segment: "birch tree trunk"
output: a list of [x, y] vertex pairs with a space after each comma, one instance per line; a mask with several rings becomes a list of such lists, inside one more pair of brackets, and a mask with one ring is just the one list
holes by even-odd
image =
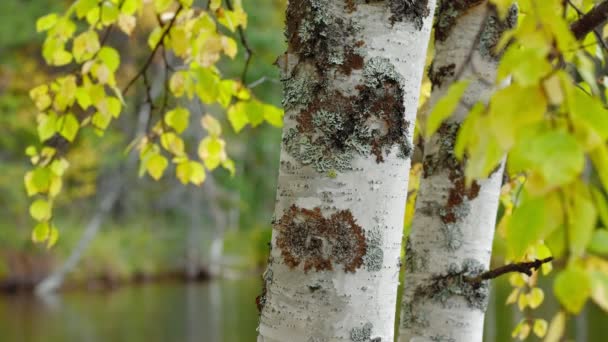
[[265, 288], [257, 302], [261, 311], [258, 341], [268, 342], [275, 341], [393, 341], [393, 335], [403, 222], [412, 139], [419, 91], [435, 0], [353, 1], [292, 0], [287, 8], [287, 28], [288, 52], [277, 61], [283, 72], [285, 117], [276, 204], [273, 222], [272, 250], [268, 268], [264, 274]]
[[453, 153], [456, 136], [459, 127], [473, 104], [479, 101], [487, 101], [492, 92], [497, 66], [497, 58], [493, 52], [500, 34], [514, 22], [515, 12], [503, 23], [491, 14], [485, 1], [476, 0], [444, 1], [439, 2], [436, 16], [435, 33], [435, 59], [428, 74], [434, 86], [431, 96], [431, 107], [443, 96], [458, 74], [472, 81], [458, 108], [452, 117], [442, 125], [436, 134], [425, 143], [423, 164], [424, 174], [421, 180], [411, 232], [406, 247], [406, 268], [399, 341], [456, 341], [471, 342], [482, 341], [484, 317], [489, 291], [487, 283], [472, 283], [466, 280], [486, 270], [490, 261], [498, 203], [503, 172], [502, 166], [493, 172], [488, 179], [473, 183], [469, 188], [465, 187], [464, 167], [455, 157]]

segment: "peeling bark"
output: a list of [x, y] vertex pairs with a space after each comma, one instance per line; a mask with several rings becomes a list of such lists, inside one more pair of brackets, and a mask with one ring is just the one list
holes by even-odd
[[354, 1], [303, 0], [290, 2], [287, 11], [288, 52], [277, 60], [283, 76], [285, 117], [272, 242], [269, 266], [263, 276], [265, 287], [257, 302], [261, 312], [258, 341], [393, 341], [400, 247], [414, 123], [434, 4], [433, 0]]
[[[429, 73], [433, 86], [430, 102], [431, 106], [444, 96], [459, 70], [463, 70], [462, 76], [472, 81], [453, 117], [443, 124], [435, 135], [425, 143], [423, 163], [424, 172], [417, 198], [417, 206], [406, 250], [406, 266], [399, 341], [482, 341], [484, 316], [489, 291], [487, 282], [471, 282], [466, 280], [478, 275], [488, 268], [490, 258], [503, 171], [502, 167], [485, 180], [473, 183], [469, 188], [465, 187], [464, 170], [463, 164], [455, 158], [453, 152], [457, 132], [468, 111], [467, 107], [478, 101], [487, 101], [494, 89], [487, 84], [494, 84], [497, 65], [497, 59], [493, 51], [497, 38], [509, 24], [500, 22], [492, 14], [486, 21], [487, 7], [485, 1], [470, 0], [444, 1], [438, 6], [436, 22], [436, 47], [435, 58]], [[470, 51], [474, 51], [469, 62]]]

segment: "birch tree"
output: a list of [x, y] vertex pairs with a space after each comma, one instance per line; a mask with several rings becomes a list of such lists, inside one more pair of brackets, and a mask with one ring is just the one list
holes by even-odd
[[265, 288], [258, 301], [261, 312], [258, 341], [392, 341], [393, 335], [404, 207], [418, 96], [435, 1], [306, 1], [290, 1], [287, 11], [287, 31], [288, 51], [278, 59], [284, 83], [284, 102], [285, 114], [276, 204], [273, 223], [272, 249], [268, 268], [264, 274]]
[[[465, 184], [464, 164], [455, 157], [454, 148], [459, 127], [472, 106], [479, 101], [486, 102], [493, 93], [498, 62], [495, 47], [502, 33], [516, 24], [516, 14], [512, 12], [505, 21], [500, 21], [489, 8], [486, 1], [443, 1], [438, 5], [435, 21], [435, 54], [429, 73], [432, 89], [429, 107], [434, 108], [426, 122], [427, 141], [424, 146], [423, 169], [411, 231], [406, 246], [404, 294], [401, 308], [400, 341], [482, 341], [484, 314], [489, 291], [487, 282], [472, 280], [488, 268], [491, 254], [495, 223], [504, 167], [499, 165], [487, 179]], [[441, 122], [441, 114], [452, 114], [448, 120]], [[453, 111], [444, 109], [451, 106]]]

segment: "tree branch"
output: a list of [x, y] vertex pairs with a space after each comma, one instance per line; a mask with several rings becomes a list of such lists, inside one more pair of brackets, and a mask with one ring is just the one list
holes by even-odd
[[[248, 71], [253, 55], [253, 51], [250, 47], [247, 38], [243, 29], [240, 25], [238, 31], [241, 43], [245, 50], [245, 65], [241, 76], [241, 80], [243, 84], [245, 84]], [[225, 0], [227, 8], [232, 11], [233, 10], [232, 1], [230, 0]]]
[[508, 273], [515, 273], [513, 272], [522, 273], [531, 276], [533, 270], [537, 270], [544, 264], [552, 261], [554, 257], [549, 257], [541, 260], [537, 259], [531, 262], [525, 262], [508, 264], [503, 266], [483, 273], [475, 277], [467, 278], [466, 281], [470, 283], [479, 283], [483, 281], [493, 279]]
[[152, 62], [155, 55], [159, 48], [164, 45], [163, 41], [165, 37], [169, 34], [169, 32], [176, 20], [183, 7], [180, 5], [176, 11], [173, 17], [162, 34], [159, 40], [153, 49], [148, 58], [144, 64], [139, 70], [137, 74], [131, 79], [122, 91], [122, 94], [126, 94], [130, 88], [135, 82], [138, 79], [144, 74]]
[[595, 30], [601, 24], [608, 20], [608, 0], [605, 1], [596, 6], [591, 10], [585, 14], [578, 20], [571, 24], [571, 30], [577, 40], [581, 40], [589, 33]]

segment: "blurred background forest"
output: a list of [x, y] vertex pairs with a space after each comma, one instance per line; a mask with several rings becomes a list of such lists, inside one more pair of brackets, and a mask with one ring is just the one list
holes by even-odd
[[[71, 163], [64, 192], [56, 204], [55, 216], [62, 230], [58, 244], [50, 250], [33, 244], [30, 239], [32, 220], [27, 210], [29, 204], [22, 180], [29, 163], [24, 154], [26, 147], [37, 142], [35, 119], [37, 113], [28, 95], [29, 89], [46, 81], [63, 70], [46, 68], [40, 52], [43, 36], [36, 33], [34, 22], [42, 15], [65, 9], [71, 0], [1, 0], [0, 8], [0, 341], [254, 341], [257, 313], [255, 298], [261, 290], [260, 276], [267, 257], [280, 143], [280, 129], [266, 125], [247, 129], [237, 135], [226, 129], [228, 153], [236, 163], [236, 176], [220, 169], [209, 175], [202, 187], [184, 186], [171, 176], [158, 181], [137, 177], [137, 166], [123, 150], [130, 142], [144, 102], [144, 89], [139, 89], [129, 95], [125, 112], [102, 140], [90, 131], [81, 135], [67, 156]], [[247, 37], [254, 54], [247, 80], [258, 98], [280, 106], [282, 93], [278, 72], [272, 64], [285, 48], [283, 33], [285, 0], [243, 1], [249, 17]], [[486, 341], [508, 341], [512, 330], [523, 314], [504, 304], [510, 288], [507, 279], [496, 280], [486, 323]], [[68, 273], [60, 295], [41, 302], [26, 294], [38, 283], [61, 267], [73, 252], [86, 229], [98, 223], [100, 228], [75, 268]], [[599, 309], [590, 304], [570, 327], [570, 336], [578, 341], [603, 341], [600, 332], [608, 319]], [[148, 53], [144, 32], [135, 33], [136, 44], [119, 35], [110, 36], [111, 44], [120, 50], [125, 75], [133, 75]], [[243, 48], [236, 60], [219, 65], [227, 77], [239, 77], [243, 63]], [[199, 115], [220, 110], [200, 103], [186, 103]], [[535, 315], [552, 312], [557, 304], [549, 297]], [[100, 206], [113, 190], [118, 192], [106, 215]], [[150, 80], [162, 83], [159, 64], [150, 74]], [[495, 260], [501, 260], [501, 241], [497, 241]], [[186, 132], [194, 139], [202, 133], [193, 128]]]

